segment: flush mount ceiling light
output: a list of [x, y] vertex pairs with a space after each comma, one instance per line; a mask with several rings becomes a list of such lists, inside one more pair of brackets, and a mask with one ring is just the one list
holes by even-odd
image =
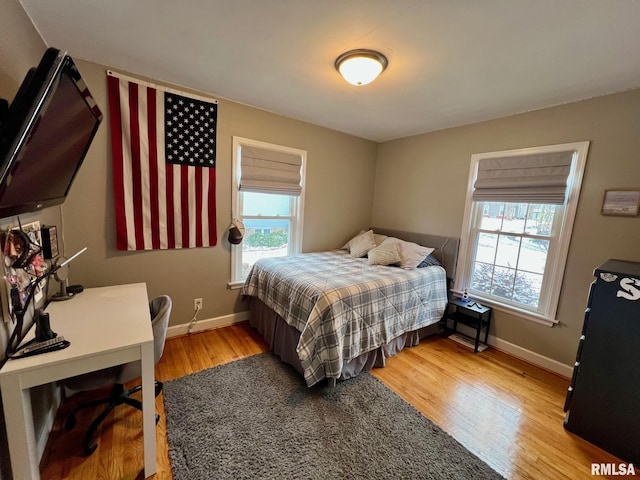
[[365, 49], [355, 49], [342, 54], [335, 60], [335, 67], [344, 78], [348, 82], [353, 85], [360, 86], [368, 84], [377, 78], [379, 74], [385, 70], [388, 64], [387, 58], [382, 54], [376, 51]]

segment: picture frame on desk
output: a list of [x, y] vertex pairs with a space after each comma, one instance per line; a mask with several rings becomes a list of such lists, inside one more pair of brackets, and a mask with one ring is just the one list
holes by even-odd
[[640, 210], [640, 189], [614, 189], [610, 190], [606, 190], [604, 194], [603, 203], [601, 213], [602, 215], [621, 216], [637, 216]]

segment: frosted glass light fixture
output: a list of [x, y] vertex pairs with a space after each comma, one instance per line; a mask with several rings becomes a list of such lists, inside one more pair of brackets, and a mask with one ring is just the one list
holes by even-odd
[[388, 64], [387, 58], [382, 54], [373, 50], [363, 49], [355, 49], [342, 54], [335, 60], [335, 67], [348, 83], [358, 86], [369, 84], [379, 76], [386, 68]]

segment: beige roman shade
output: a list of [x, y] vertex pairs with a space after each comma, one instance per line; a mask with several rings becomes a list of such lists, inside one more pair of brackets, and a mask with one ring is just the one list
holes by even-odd
[[250, 146], [241, 146], [240, 174], [239, 191], [290, 195], [299, 196], [302, 190], [301, 183], [301, 171], [302, 159], [299, 155], [276, 151]]
[[481, 159], [478, 164], [478, 173], [474, 186], [473, 201], [517, 202], [528, 203], [564, 204], [567, 187], [567, 181], [570, 173], [574, 150], [570, 151], [508, 157], [486, 158]]

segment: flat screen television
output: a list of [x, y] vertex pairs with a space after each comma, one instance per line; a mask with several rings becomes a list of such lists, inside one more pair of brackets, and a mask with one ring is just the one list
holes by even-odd
[[9, 108], [0, 117], [0, 219], [63, 203], [102, 120], [102, 114], [86, 86], [73, 60], [66, 53], [54, 48], [48, 48], [38, 66], [28, 72]]

